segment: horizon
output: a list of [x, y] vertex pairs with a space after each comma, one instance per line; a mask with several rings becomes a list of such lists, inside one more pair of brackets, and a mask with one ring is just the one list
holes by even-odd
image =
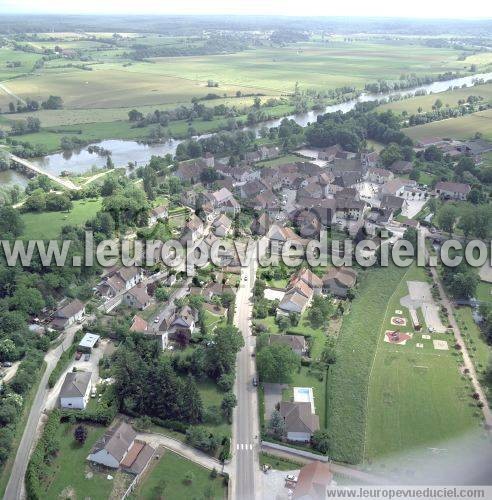
[[[164, 16], [230, 16], [241, 17], [254, 16], [286, 18], [294, 17], [328, 19], [342, 18], [353, 19], [427, 20], [486, 21], [492, 19], [492, 4], [485, 5], [479, 0], [472, 0], [467, 6], [467, 11], [476, 14], [468, 16], [463, 14], [461, 6], [450, 5], [441, 0], [430, 5], [423, 0], [418, 0], [410, 5], [396, 5], [386, 0], [380, 0], [369, 5], [361, 0], [357, 0], [349, 5], [330, 5], [318, 0], [309, 0], [300, 4], [291, 0], [273, 0], [267, 4], [252, 2], [226, 2], [222, 0], [212, 0], [205, 5], [198, 0], [183, 0], [179, 6], [161, 5], [153, 0], [142, 0], [137, 7], [127, 0], [120, 2], [110, 0], [102, 4], [94, 0], [87, 0], [82, 7], [58, 0], [51, 1], [48, 7], [32, 0], [5, 0], [0, 3], [0, 15], [66, 15], [141, 16], [149, 15]], [[358, 13], [355, 17], [354, 12]], [[477, 16], [478, 11], [481, 15]]]

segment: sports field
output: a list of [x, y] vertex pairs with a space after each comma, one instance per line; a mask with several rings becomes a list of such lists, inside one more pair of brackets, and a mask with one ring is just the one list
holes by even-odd
[[[426, 280], [422, 270], [416, 268], [404, 269], [391, 266], [387, 268], [371, 269], [360, 275], [360, 283], [349, 314], [344, 319], [337, 346], [337, 363], [331, 368], [328, 378], [328, 427], [331, 437], [332, 455], [334, 459], [356, 463], [380, 461], [391, 453], [408, 451], [415, 446], [434, 446], [438, 442], [478, 428], [481, 413], [467, 404], [471, 390], [459, 375], [457, 359], [450, 351], [435, 351], [431, 340], [421, 341], [417, 334], [405, 345], [395, 345], [384, 342], [385, 331], [392, 328], [390, 321], [396, 310], [403, 309], [399, 299], [408, 294], [407, 280]], [[440, 333], [436, 339], [446, 339], [452, 346], [452, 337]], [[416, 344], [423, 342], [425, 347], [417, 348]], [[408, 312], [402, 311], [408, 320]]]

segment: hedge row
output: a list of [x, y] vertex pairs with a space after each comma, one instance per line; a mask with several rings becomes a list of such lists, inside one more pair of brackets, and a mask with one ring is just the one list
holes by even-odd
[[60, 420], [60, 411], [56, 409], [50, 413], [42, 435], [32, 454], [28, 464], [25, 478], [26, 490], [28, 500], [40, 500], [45, 497], [41, 483], [41, 479], [46, 470], [46, 463], [50, 456], [57, 452], [58, 444], [55, 435], [59, 426]]

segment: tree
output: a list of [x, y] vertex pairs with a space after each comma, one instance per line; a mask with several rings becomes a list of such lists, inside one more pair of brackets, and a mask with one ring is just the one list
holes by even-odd
[[9, 338], [5, 338], [0, 341], [0, 360], [5, 361], [9, 361], [14, 360], [17, 356], [17, 351], [15, 343]]
[[389, 167], [391, 165], [396, 161], [404, 159], [399, 144], [391, 143], [385, 148], [381, 151], [380, 156], [380, 160], [385, 167]]
[[128, 112], [129, 121], [131, 122], [135, 122], [139, 121], [143, 119], [143, 114], [137, 110], [135, 109], [133, 109]]
[[327, 431], [319, 429], [313, 433], [312, 442], [314, 449], [324, 454], [328, 454], [330, 444], [329, 440], [329, 436]]
[[324, 348], [321, 354], [320, 361], [324, 363], [329, 366], [335, 363], [337, 358], [336, 353], [336, 347], [334, 339], [330, 336], [326, 341]]
[[243, 337], [237, 328], [231, 325], [223, 327], [219, 327], [215, 329], [214, 342], [207, 347], [205, 357], [205, 368], [207, 372], [212, 378], [217, 379], [224, 373], [232, 373], [235, 365], [236, 355], [244, 344]]
[[87, 438], [88, 432], [86, 427], [82, 425], [80, 425], [75, 428], [74, 433], [74, 438], [80, 445], [84, 444]]
[[257, 367], [260, 379], [265, 382], [288, 383], [291, 379], [292, 373], [300, 366], [300, 358], [289, 346], [280, 344], [274, 344], [264, 347], [257, 353]]
[[181, 407], [182, 418], [191, 423], [196, 424], [202, 421], [203, 417], [203, 405], [202, 400], [193, 376], [189, 373], [183, 389], [183, 399]]
[[217, 382], [218, 387], [223, 391], [227, 392], [231, 390], [234, 384], [234, 380], [235, 378], [234, 374], [230, 373], [225, 373], [220, 376], [220, 377]]
[[271, 430], [276, 438], [279, 439], [283, 438], [286, 432], [285, 422], [283, 418], [278, 410], [274, 410], [269, 421], [268, 426]]
[[228, 421], [231, 421], [232, 417], [233, 410], [237, 405], [237, 399], [233, 392], [229, 392], [225, 394], [223, 399], [221, 403], [221, 409], [225, 417]]
[[24, 223], [18, 210], [11, 207], [4, 206], [0, 208], [0, 234], [2, 235], [2, 239], [7, 239], [9, 234], [13, 237], [17, 237], [21, 235], [24, 229]]
[[41, 105], [44, 109], [61, 109], [63, 106], [63, 101], [61, 97], [57, 96], [50, 95], [48, 99], [47, 100], [42, 102]]
[[452, 233], [454, 226], [456, 222], [457, 216], [456, 208], [454, 206], [447, 204], [442, 207], [439, 212], [437, 218], [437, 222], [439, 226], [442, 230], [447, 232], [450, 234]]

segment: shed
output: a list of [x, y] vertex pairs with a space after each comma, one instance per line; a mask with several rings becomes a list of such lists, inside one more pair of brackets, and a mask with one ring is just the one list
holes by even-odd
[[78, 350], [80, 351], [87, 352], [91, 352], [92, 349], [97, 346], [98, 342], [99, 342], [100, 336], [92, 333], [86, 333], [80, 342], [78, 346]]

